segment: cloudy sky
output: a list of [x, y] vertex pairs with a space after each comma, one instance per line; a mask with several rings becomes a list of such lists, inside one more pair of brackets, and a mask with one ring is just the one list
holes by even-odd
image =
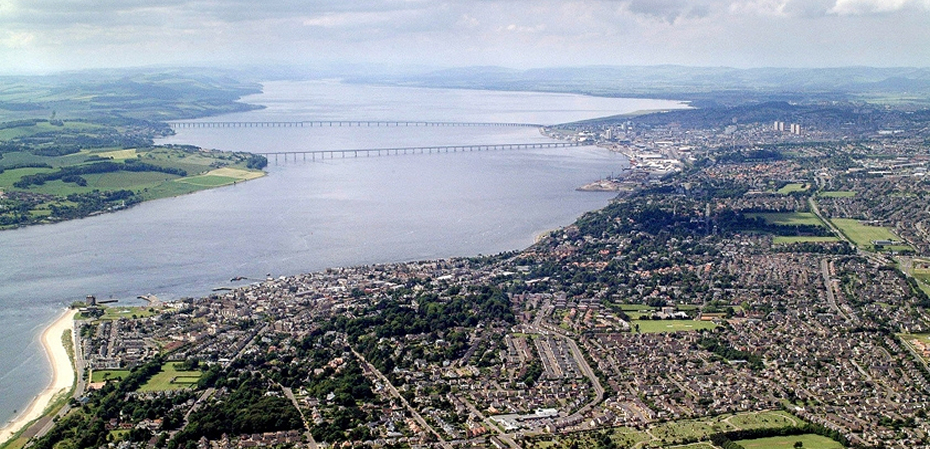
[[306, 63], [418, 64], [439, 67], [494, 65], [516, 68], [591, 65], [643, 65], [670, 64], [741, 67], [930, 66], [930, 0], [364, 0], [0, 0], [0, 73], [24, 73], [85, 68], [135, 66], [157, 64]]

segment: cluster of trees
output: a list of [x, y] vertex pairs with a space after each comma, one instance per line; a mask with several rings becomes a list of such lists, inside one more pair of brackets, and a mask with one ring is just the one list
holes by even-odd
[[72, 205], [50, 204], [49, 207], [53, 216], [59, 219], [65, 219], [80, 218], [112, 206], [129, 206], [141, 202], [141, 197], [133, 192], [128, 190], [104, 191], [95, 190], [87, 193], [71, 194], [66, 197], [68, 201], [76, 204]]
[[744, 360], [753, 370], [759, 370], [763, 368], [763, 358], [760, 356], [751, 352], [738, 350], [719, 340], [710, 336], [705, 336], [698, 341], [698, 345], [702, 348], [719, 356], [727, 360]]
[[522, 382], [529, 387], [532, 387], [540, 378], [543, 372], [543, 368], [541, 363], [538, 359], [532, 361], [527, 364], [522, 374], [518, 379], [519, 382]]
[[[18, 164], [13, 164], [5, 166], [0, 166], [0, 174], [4, 173], [7, 170], [13, 170], [23, 168], [53, 168], [49, 164], [43, 163], [22, 163]], [[2, 159], [2, 154], [0, 154], [0, 159]]]
[[326, 399], [331, 393], [333, 396], [332, 402], [343, 407], [355, 407], [358, 400], [370, 400], [375, 398], [370, 382], [364, 377], [362, 369], [355, 360], [348, 360], [338, 371], [331, 368], [324, 369], [322, 373], [309, 378], [305, 385], [309, 394], [320, 399]]
[[188, 425], [174, 436], [168, 444], [168, 449], [183, 448], [194, 448], [199, 438], [218, 439], [224, 434], [232, 436], [238, 435], [298, 429], [304, 427], [299, 414], [290, 401], [278, 390], [278, 395], [265, 394], [275, 389], [259, 375], [248, 372], [242, 372], [231, 387], [231, 393], [222, 400], [213, 401], [190, 415]]
[[915, 299], [915, 304], [920, 307], [925, 309], [930, 308], [930, 298], [920, 287], [918, 283], [919, 281], [912, 277], [908, 276], [905, 280], [909, 288], [912, 295]]
[[657, 204], [648, 195], [612, 203], [603, 209], [585, 214], [574, 223], [578, 230], [578, 240], [583, 236], [592, 236], [598, 238], [616, 237], [636, 232], [642, 232], [655, 236], [660, 235], [681, 238], [706, 234], [706, 227], [702, 218], [695, 211], [697, 205], [690, 201], [683, 203], [681, 208], [670, 210]]
[[620, 447], [615, 440], [611, 437], [611, 433], [608, 431], [602, 431], [594, 434], [591, 441], [586, 441], [580, 444], [577, 439], [573, 439], [567, 446], [568, 449], [580, 449], [584, 448], [599, 449], [620, 449]]
[[746, 449], [741, 445], [733, 441], [783, 436], [789, 436], [809, 434], [814, 434], [826, 437], [839, 442], [844, 446], [849, 446], [849, 440], [838, 431], [827, 428], [823, 425], [806, 422], [796, 426], [769, 428], [749, 429], [718, 433], [710, 435], [711, 442], [717, 446], [726, 449]]
[[4, 122], [0, 122], [0, 130], [7, 129], [12, 129], [21, 127], [25, 127], [34, 126], [41, 122], [48, 122], [44, 119], [25, 119], [23, 120], [19, 120]]
[[397, 337], [413, 334], [437, 333], [456, 327], [462, 326], [471, 328], [482, 322], [501, 321], [514, 324], [515, 320], [508, 295], [495, 286], [482, 286], [466, 295], [456, 295], [449, 298], [443, 298], [433, 292], [420, 295], [417, 299], [417, 309], [400, 304], [395, 300], [386, 300], [379, 303], [365, 316], [353, 319], [336, 319], [336, 324], [356, 342], [363, 335], [371, 333], [380, 338]]
[[107, 173], [120, 171], [137, 172], [159, 172], [183, 177], [188, 174], [185, 170], [172, 167], [164, 167], [139, 161], [134, 159], [130, 159], [122, 163], [107, 161], [96, 162], [88, 164], [62, 167], [58, 171], [24, 176], [13, 185], [18, 188], [27, 188], [33, 185], [42, 185], [46, 182], [56, 180], [78, 183], [86, 186], [86, 182], [80, 175]]
[[263, 169], [267, 166], [268, 162], [267, 158], [264, 156], [256, 154], [249, 154], [246, 163], [247, 168], [252, 169], [259, 170]]
[[767, 222], [763, 217], [751, 217], [744, 214], [730, 210], [724, 210], [714, 217], [714, 221], [719, 229], [735, 232], [744, 231], [754, 231], [768, 233], [781, 236], [832, 236], [832, 232], [827, 227], [816, 225], [787, 225]]
[[152, 144], [152, 137], [157, 134], [163, 134], [161, 125], [147, 122], [142, 124], [134, 123], [127, 129], [122, 125], [113, 124], [108, 121], [95, 121], [92, 127], [73, 128], [65, 127], [63, 122], [56, 120], [52, 121], [44, 120], [25, 120], [23, 121], [0, 123], [0, 129], [33, 126], [42, 122], [47, 122], [62, 128], [50, 131], [37, 132], [14, 138], [0, 146], [0, 153], [9, 152], [28, 152], [38, 156], [54, 157], [77, 153], [83, 149], [90, 148], [128, 148], [148, 146]]
[[838, 255], [852, 255], [856, 253], [856, 249], [852, 246], [845, 242], [799, 242], [795, 243], [779, 245], [773, 248], [773, 252], [786, 253], [812, 253]]
[[[135, 368], [119, 383], [108, 383], [102, 388], [88, 394], [89, 401], [82, 406], [79, 412], [71, 413], [58, 422], [45, 436], [36, 441], [32, 447], [36, 449], [53, 449], [57, 447], [71, 447], [77, 449], [100, 447], [107, 445], [109, 432], [106, 425], [110, 418], [119, 417], [127, 394], [136, 390], [153, 376], [159, 372], [163, 363], [162, 357], [156, 357], [148, 362]], [[136, 414], [136, 407], [131, 413]], [[72, 406], [79, 405], [73, 401]]]
[[310, 431], [316, 440], [334, 443], [338, 442], [354, 440], [366, 440], [371, 438], [371, 431], [364, 425], [371, 420], [369, 415], [357, 407], [337, 407], [339, 408], [330, 409], [323, 421], [312, 425]]
[[779, 160], [783, 159], [782, 154], [777, 151], [766, 149], [753, 148], [751, 149], [745, 149], [729, 152], [725, 152], [721, 154], [715, 154], [714, 157], [718, 163], [729, 164], [734, 164], [752, 162], [766, 162]]

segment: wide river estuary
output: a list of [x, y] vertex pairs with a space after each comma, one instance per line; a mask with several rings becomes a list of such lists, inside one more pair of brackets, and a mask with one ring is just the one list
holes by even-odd
[[[270, 161], [267, 177], [228, 187], [145, 203], [125, 211], [51, 225], [0, 232], [0, 423], [5, 423], [21, 411], [50, 381], [50, 368], [39, 341], [41, 330], [67, 305], [92, 293], [99, 299], [118, 299], [120, 304], [139, 304], [138, 295], [154, 294], [163, 301], [209, 294], [214, 287], [229, 287], [234, 276], [257, 278], [295, 274], [334, 267], [494, 253], [525, 248], [540, 232], [569, 224], [582, 213], [605, 206], [613, 194], [575, 191], [577, 187], [627, 167], [627, 158], [596, 147], [497, 151], [307, 160]], [[206, 119], [202, 121], [384, 120], [446, 122], [505, 122], [554, 124], [638, 111], [686, 107], [673, 101], [590, 97], [581, 95], [365, 86], [326, 81], [265, 83], [263, 94], [246, 97], [245, 102], [264, 105], [266, 109]], [[158, 143], [184, 143], [209, 148], [255, 152], [410, 147], [438, 145], [551, 142], [533, 127], [462, 127], [185, 128]]]

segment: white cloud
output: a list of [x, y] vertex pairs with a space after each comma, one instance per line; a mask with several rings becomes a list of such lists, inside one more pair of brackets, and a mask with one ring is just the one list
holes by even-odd
[[349, 12], [347, 13], [327, 13], [317, 16], [305, 19], [301, 22], [306, 26], [315, 26], [327, 28], [350, 27], [388, 22], [391, 19], [382, 13], [367, 13]]
[[930, 0], [356, 0], [267, 0], [257, 4], [252, 0], [0, 0], [0, 72], [29, 61], [68, 61], [68, 65], [120, 63], [129, 64], [196, 62], [226, 58], [234, 62], [269, 61], [296, 62], [340, 59], [362, 63], [383, 61], [459, 65], [551, 66], [581, 64], [666, 64], [759, 66], [864, 65], [927, 65], [930, 60]]
[[537, 33], [542, 32], [546, 29], [545, 25], [541, 24], [533, 26], [526, 26], [514, 24], [510, 24], [498, 28], [498, 31], [504, 31], [514, 33]]
[[461, 17], [457, 23], [458, 26], [468, 28], [476, 28], [480, 25], [480, 21], [476, 18], [468, 14], [462, 14]]
[[898, 11], [911, 7], [923, 8], [925, 10], [930, 9], [930, 1], [926, 0], [837, 0], [835, 6], [829, 10], [830, 13], [842, 15], [855, 15], [879, 13], [886, 13]]
[[35, 40], [35, 36], [31, 33], [25, 32], [12, 32], [6, 33], [6, 37], [0, 38], [0, 46], [15, 49], [26, 48]]

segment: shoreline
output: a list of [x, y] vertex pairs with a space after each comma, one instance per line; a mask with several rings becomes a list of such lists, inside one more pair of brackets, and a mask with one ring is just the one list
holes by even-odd
[[41, 334], [41, 340], [46, 356], [52, 368], [52, 378], [48, 386], [32, 400], [25, 410], [0, 429], [0, 444], [6, 443], [13, 435], [22, 430], [29, 423], [41, 417], [55, 396], [63, 390], [69, 390], [74, 383], [75, 375], [73, 365], [61, 340], [64, 332], [73, 329], [73, 320], [78, 311], [68, 309], [54, 320]]

